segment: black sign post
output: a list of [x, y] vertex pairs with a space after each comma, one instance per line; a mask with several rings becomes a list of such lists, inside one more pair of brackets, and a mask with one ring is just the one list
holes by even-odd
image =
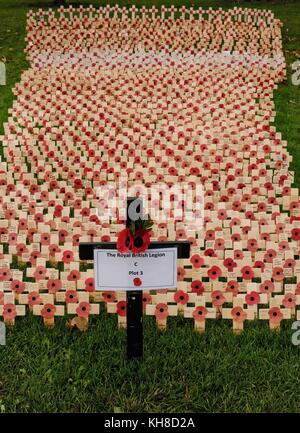
[[[137, 359], [142, 358], [143, 354], [143, 294], [142, 290], [129, 290], [127, 293], [127, 313], [126, 317], [127, 321], [127, 359]], [[79, 256], [80, 260], [94, 260], [94, 249], [109, 249], [116, 250], [117, 246], [116, 242], [96, 242], [94, 243], [79, 243]], [[162, 242], [156, 241], [152, 241], [147, 249], [170, 248], [177, 247], [177, 258], [189, 258], [190, 254], [190, 243], [187, 241], [166, 241]], [[136, 198], [127, 198], [127, 212], [126, 227], [129, 227], [132, 222], [130, 215], [129, 208], [132, 202], [138, 200], [135, 204], [135, 208], [138, 214], [142, 214], [142, 203], [140, 199]]]
[[[135, 359], [143, 357], [143, 293], [141, 290], [139, 291], [130, 290], [126, 292], [127, 298], [126, 318], [127, 340], [127, 359]], [[134, 221], [130, 218], [130, 205], [136, 203], [135, 207], [136, 213], [142, 215], [143, 210], [142, 207], [142, 201], [138, 198], [127, 198], [127, 212], [126, 227], [129, 228]]]

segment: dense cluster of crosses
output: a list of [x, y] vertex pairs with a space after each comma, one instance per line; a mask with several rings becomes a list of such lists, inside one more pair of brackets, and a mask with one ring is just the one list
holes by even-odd
[[163, 182], [171, 186], [186, 181], [192, 188], [201, 183], [204, 193], [204, 227], [177, 221], [174, 215], [180, 199], [173, 197], [174, 206], [166, 222], [154, 221], [153, 240], [190, 240], [192, 257], [178, 261], [178, 291], [144, 292], [144, 312], [155, 316], [160, 327], [165, 328], [168, 316], [180, 314], [194, 319], [196, 329], [203, 330], [207, 319], [222, 317], [233, 321], [234, 329], [241, 330], [245, 320], [267, 319], [275, 329], [282, 320], [296, 315], [300, 299], [299, 241], [300, 237], [298, 190], [292, 187], [293, 175], [289, 170], [291, 158], [286, 148], [287, 144], [272, 124], [275, 115], [273, 93], [277, 85], [285, 76], [285, 64], [282, 52], [281, 24], [269, 11], [240, 9], [207, 11], [169, 8], [155, 9], [102, 8], [48, 10], [29, 14], [27, 24], [27, 54], [31, 65], [14, 89], [16, 97], [1, 140], [4, 148], [0, 169], [0, 231], [1, 235], [0, 292], [0, 313], [7, 323], [14, 323], [16, 315], [24, 315], [26, 310], [42, 316], [49, 327], [53, 325], [55, 316], [67, 314], [86, 320], [92, 314], [99, 314], [99, 303], [104, 302], [108, 312], [117, 313], [120, 326], [125, 325], [126, 305], [124, 292], [95, 292], [92, 264], [80, 262], [78, 254], [79, 242], [114, 241], [122, 224], [115, 220], [104, 222], [97, 215], [96, 188], [115, 182], [126, 172], [129, 185], [137, 187]]

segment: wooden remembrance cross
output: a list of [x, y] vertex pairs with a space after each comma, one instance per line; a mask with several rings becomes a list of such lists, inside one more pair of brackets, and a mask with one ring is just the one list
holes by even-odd
[[[141, 358], [143, 354], [143, 288], [139, 289], [127, 290], [127, 306], [126, 310], [127, 328], [127, 358], [130, 359]], [[93, 243], [79, 243], [79, 256], [80, 260], [94, 260], [94, 250], [113, 250], [117, 254], [117, 246], [116, 242], [98, 242]], [[189, 258], [190, 254], [190, 245], [189, 241], [166, 241], [162, 242], [154, 241], [149, 244], [148, 250], [172, 248], [177, 248], [177, 258]], [[139, 200], [136, 208], [141, 215], [142, 201], [138, 198], [127, 198], [127, 212], [126, 227], [129, 227], [132, 221], [129, 216], [129, 207], [133, 201]], [[157, 272], [154, 268], [152, 272]]]

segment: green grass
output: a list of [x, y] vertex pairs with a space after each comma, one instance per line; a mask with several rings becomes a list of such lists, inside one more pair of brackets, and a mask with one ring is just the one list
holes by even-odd
[[[54, 330], [46, 330], [40, 318], [28, 316], [17, 320], [15, 327], [7, 332], [7, 345], [0, 348], [0, 412], [94, 412], [119, 410], [133, 412], [173, 412], [177, 411], [192, 412], [299, 412], [300, 400], [298, 394], [300, 382], [300, 348], [291, 345], [291, 322], [285, 322], [280, 333], [271, 333], [266, 322], [247, 323], [245, 331], [239, 336], [233, 335], [230, 322], [208, 322], [206, 334], [199, 335], [192, 331], [192, 321], [174, 318], [169, 321], [167, 331], [163, 333], [157, 331], [153, 317], [145, 318], [145, 358], [140, 363], [125, 361], [126, 334], [117, 330], [116, 316], [103, 313], [98, 317], [93, 318], [88, 333], [82, 333], [65, 328], [65, 319], [58, 319]], [[0, 56], [7, 57], [7, 85], [0, 88], [0, 134], [13, 101], [12, 88], [27, 67], [24, 53], [25, 15], [29, 7], [49, 7], [53, 2], [38, 0], [0, 0]], [[285, 53], [288, 66], [300, 56], [300, 3], [296, 1], [268, 1], [250, 2], [214, 1], [188, 2], [171, 0], [163, 4], [227, 7], [238, 5], [249, 7], [269, 8], [284, 22], [283, 35]], [[276, 126], [288, 143], [288, 148], [294, 159], [292, 167], [295, 172], [295, 186], [300, 186], [300, 153], [298, 149], [300, 133], [300, 87], [292, 86], [289, 69], [287, 81], [279, 85], [275, 98], [277, 114]], [[78, 1], [71, 4], [90, 3], [92, 1]], [[141, 5], [149, 2], [140, 0], [134, 3]], [[130, 3], [118, 0], [121, 6]]]
[[192, 332], [192, 322], [178, 317], [169, 321], [167, 331], [162, 333], [157, 330], [153, 318], [147, 317], [145, 321], [145, 356], [142, 362], [126, 361], [124, 354], [126, 339], [125, 331], [116, 331], [117, 319], [104, 313], [100, 317], [92, 319], [91, 330], [85, 333], [65, 329], [64, 319], [59, 320], [52, 331], [46, 330], [38, 317], [28, 317], [17, 321], [14, 329], [9, 331], [7, 347], [1, 349], [0, 368], [0, 409], [9, 411], [84, 412], [113, 411], [117, 408], [127, 412], [151, 412], [156, 411], [169, 412], [182, 411], [186, 412], [211, 411], [216, 412], [231, 411], [250, 412], [299, 411], [299, 373], [300, 367], [299, 350], [290, 343], [290, 323], [285, 323], [284, 330], [278, 334], [269, 332], [267, 323], [258, 322], [253, 324], [239, 337], [233, 335], [229, 322], [208, 323], [208, 329], [202, 336]]

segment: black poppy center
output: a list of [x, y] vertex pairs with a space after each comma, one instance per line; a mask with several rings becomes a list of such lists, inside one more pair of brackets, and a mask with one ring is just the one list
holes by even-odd
[[137, 236], [134, 240], [134, 246], [138, 248], [139, 248], [143, 246], [143, 238], [139, 236]]

